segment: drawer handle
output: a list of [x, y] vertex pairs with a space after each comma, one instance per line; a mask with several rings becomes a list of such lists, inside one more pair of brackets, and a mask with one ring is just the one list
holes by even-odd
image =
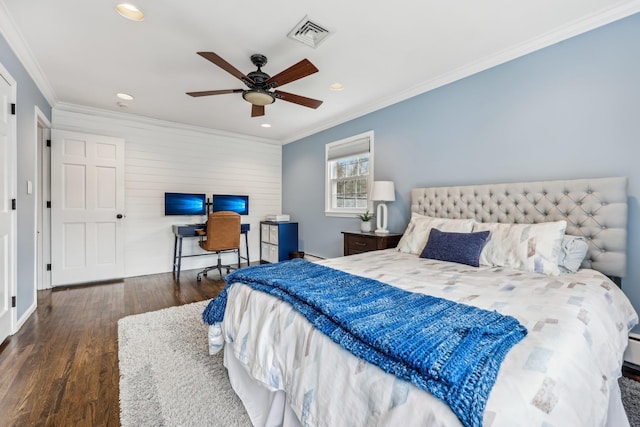
[[362, 242], [354, 242], [355, 245], [360, 246], [366, 246], [366, 243]]

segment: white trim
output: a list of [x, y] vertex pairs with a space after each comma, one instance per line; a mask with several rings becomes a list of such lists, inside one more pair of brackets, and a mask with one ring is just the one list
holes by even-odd
[[37, 298], [32, 304], [19, 319], [17, 319], [14, 331], [14, 335], [26, 322], [32, 314], [36, 311], [37, 307]]
[[[31, 186], [33, 201], [34, 199], [33, 210], [33, 219], [32, 228], [34, 232], [32, 244], [32, 258], [34, 261], [32, 265], [33, 280], [32, 285], [33, 294], [32, 297], [34, 302], [37, 301], [37, 253], [37, 214], [38, 210], [37, 201], [37, 185], [33, 176], [27, 178], [27, 183], [23, 182], [21, 185]], [[37, 177], [38, 164], [37, 141], [38, 137], [37, 126], [37, 117], [34, 109], [34, 140], [30, 142], [24, 142], [33, 144], [34, 147], [32, 161], [33, 170]], [[30, 196], [27, 189], [25, 193], [27, 197]]]
[[311, 254], [307, 253], [305, 253], [305, 259], [306, 259], [313, 262], [322, 260], [326, 259], [326, 258]]
[[365, 214], [365, 209], [360, 209], [362, 210], [355, 210], [333, 211], [329, 211], [325, 210], [324, 214], [328, 217], [356, 217], [361, 214]]
[[119, 112], [116, 112], [102, 109], [60, 102], [52, 109], [52, 120], [56, 129], [73, 130], [78, 129], [61, 128], [58, 123], [57, 117], [71, 112], [76, 118], [78, 114], [87, 116], [87, 119], [96, 118], [103, 119], [116, 120], [134, 127], [153, 127], [177, 135], [187, 136], [193, 133], [200, 135], [204, 134], [229, 138], [240, 139], [244, 141], [254, 141], [278, 146], [282, 145], [280, 141], [208, 128], [191, 125]]
[[624, 361], [626, 361], [640, 366], [640, 334], [630, 333], [629, 338], [628, 345], [624, 353]]
[[39, 124], [46, 128], [52, 128], [52, 124], [50, 121], [37, 105], [33, 107], [35, 108], [36, 121], [36, 126]]
[[[10, 296], [17, 296], [17, 211], [13, 211], [12, 222], [11, 226], [12, 230], [11, 255], [12, 270], [10, 279], [11, 283]], [[11, 143], [12, 159], [11, 166], [12, 170], [11, 175], [12, 175], [11, 194], [11, 198], [17, 199], [17, 131], [17, 115], [13, 115], [11, 126]], [[17, 99], [17, 82], [7, 70], [1, 62], [0, 65], [0, 76], [6, 80], [11, 85], [11, 97], [10, 102], [15, 104]], [[17, 331], [17, 307], [12, 308], [10, 331], [13, 336]]]
[[40, 91], [51, 106], [56, 103], [56, 95], [46, 76], [40, 66], [35, 56], [28, 45], [17, 25], [13, 19], [6, 6], [4, 0], [0, 0], [0, 32], [3, 36]]
[[[47, 152], [42, 141], [51, 135], [44, 135], [40, 138], [39, 128], [50, 131], [52, 127], [51, 123], [44, 113], [36, 105], [34, 117], [35, 121], [36, 157], [36, 181], [34, 198], [36, 211], [35, 218], [36, 231], [39, 228], [39, 224], [42, 220], [41, 216], [45, 217], [46, 208], [45, 204], [43, 184], [43, 178], [50, 186], [50, 177], [44, 177], [42, 172], [50, 172], [49, 170], [44, 171], [42, 167], [43, 163], [43, 159]], [[50, 272], [47, 272], [45, 266], [47, 260], [43, 259], [44, 252], [38, 251], [38, 233], [36, 232], [34, 246], [35, 244], [35, 261], [34, 266], [35, 290], [34, 301], [37, 301], [37, 291], [51, 288]], [[51, 232], [49, 224], [43, 223], [40, 239], [44, 242], [50, 244], [50, 240]], [[49, 246], [48, 254], [50, 255], [51, 250]]]
[[330, 142], [325, 145], [325, 177], [324, 181], [325, 189], [325, 207], [324, 212], [325, 216], [334, 217], [352, 217], [365, 212], [365, 210], [371, 210], [371, 202], [369, 201], [366, 208], [356, 209], [358, 208], [338, 209], [331, 209], [331, 193], [329, 190], [329, 184], [330, 178], [328, 154], [331, 147], [343, 145], [367, 138], [369, 139], [369, 163], [368, 186], [368, 191], [370, 191], [373, 182], [374, 170], [374, 131], [370, 130], [362, 133], [338, 140]]
[[457, 69], [427, 81], [415, 85], [385, 98], [378, 99], [374, 102], [346, 114], [342, 113], [334, 119], [320, 123], [289, 136], [283, 140], [283, 144], [287, 144], [378, 110], [440, 87], [544, 48], [640, 12], [640, 0], [625, 2], [564, 25], [551, 32], [542, 35], [513, 47], [486, 57], [473, 63], [462, 66]]
[[[377, 101], [346, 114], [342, 113], [336, 118], [328, 120], [293, 134], [281, 141], [282, 145], [286, 144], [365, 115], [372, 112], [469, 76], [527, 54], [640, 12], [640, 0], [625, 1], [562, 26], [553, 31], [525, 42], [517, 46], [487, 57], [474, 63], [465, 65], [451, 72], [413, 86], [408, 89]], [[57, 107], [58, 103], [53, 89], [5, 5], [4, 0], [0, 0], [0, 32], [51, 106]]]

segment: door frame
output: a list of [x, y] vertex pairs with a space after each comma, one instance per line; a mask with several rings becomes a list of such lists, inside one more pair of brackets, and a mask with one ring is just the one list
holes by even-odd
[[[51, 195], [51, 151], [47, 144], [50, 137], [52, 127], [51, 123], [41, 110], [35, 105], [36, 156], [36, 169], [37, 173], [35, 190], [36, 210], [35, 214], [36, 222], [35, 250], [36, 258], [34, 276], [36, 280], [34, 292], [52, 288], [51, 281], [51, 271], [47, 269], [47, 265], [51, 263], [51, 212], [47, 205]], [[37, 294], [35, 300], [37, 301]]]
[[[11, 271], [9, 279], [10, 285], [8, 299], [13, 296], [17, 297], [17, 210], [14, 209], [11, 220], [11, 231], [10, 254]], [[11, 182], [10, 187], [11, 198], [17, 200], [17, 183], [18, 179], [17, 168], [18, 164], [17, 149], [17, 114], [14, 114], [11, 123], [11, 137], [9, 142], [11, 145], [12, 159], [10, 179]], [[4, 79], [11, 87], [11, 98], [9, 101], [15, 105], [17, 102], [17, 82], [4, 66], [1, 62], [0, 65], [0, 78]], [[10, 318], [9, 333], [11, 335], [15, 334], [18, 328], [17, 320], [17, 307], [13, 307], [9, 301]]]

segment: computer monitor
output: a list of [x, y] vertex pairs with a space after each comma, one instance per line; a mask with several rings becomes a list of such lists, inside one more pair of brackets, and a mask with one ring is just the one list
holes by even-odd
[[184, 193], [165, 192], [165, 196], [164, 200], [165, 204], [165, 215], [206, 215], [207, 213], [206, 194]]
[[230, 211], [235, 212], [241, 215], [249, 215], [249, 196], [245, 195], [228, 195], [212, 194], [212, 212], [225, 211]]

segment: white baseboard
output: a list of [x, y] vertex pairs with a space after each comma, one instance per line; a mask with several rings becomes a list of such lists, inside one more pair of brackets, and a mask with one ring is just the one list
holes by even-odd
[[37, 304], [34, 300], [34, 302], [17, 321], [13, 332], [11, 333], [13, 334], [17, 333], [20, 329], [26, 322], [32, 314], [36, 311], [37, 305]]
[[629, 336], [629, 340], [627, 348], [624, 354], [624, 360], [626, 361], [640, 366], [640, 334], [630, 333]]

